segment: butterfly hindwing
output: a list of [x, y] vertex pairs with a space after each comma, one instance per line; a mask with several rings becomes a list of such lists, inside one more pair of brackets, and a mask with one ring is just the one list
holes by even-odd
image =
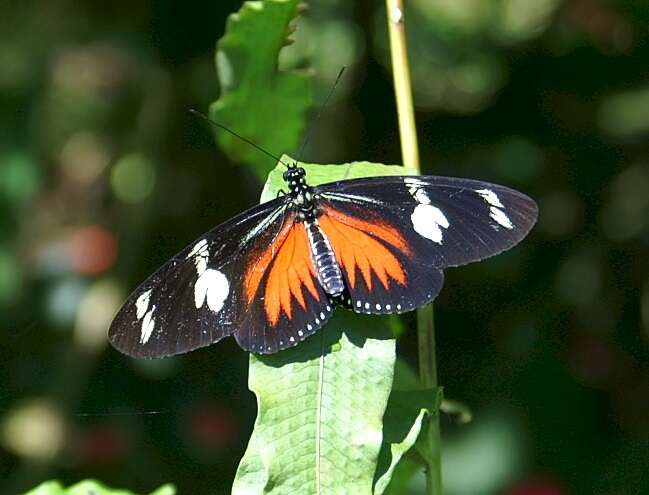
[[117, 349], [133, 357], [160, 357], [178, 354], [211, 344], [236, 331], [239, 327], [238, 322], [244, 317], [246, 309], [243, 305], [242, 271], [244, 264], [257, 246], [266, 244], [275, 237], [287, 220], [287, 198], [279, 198], [248, 210], [213, 229], [188, 246], [166, 263], [132, 293], [113, 321], [109, 331], [109, 339]]
[[[506, 187], [473, 180], [426, 176], [408, 177], [381, 177], [338, 182], [316, 187], [316, 193], [323, 216], [320, 223], [333, 232], [332, 244], [346, 279], [350, 297], [348, 303], [356, 312], [377, 313], [401, 312], [425, 305], [435, 298], [443, 284], [443, 269], [480, 260], [510, 248], [523, 238], [535, 222], [537, 213], [536, 204], [528, 197]], [[337, 230], [348, 231], [347, 237], [336, 234]]]
[[354, 205], [323, 200], [320, 205], [321, 214], [318, 220], [320, 226], [330, 241], [345, 281], [346, 288], [345, 305], [358, 313], [385, 314], [406, 312], [431, 302], [441, 289], [443, 282], [443, 273], [441, 269], [426, 263], [402, 232], [398, 223], [372, 209], [364, 208]]

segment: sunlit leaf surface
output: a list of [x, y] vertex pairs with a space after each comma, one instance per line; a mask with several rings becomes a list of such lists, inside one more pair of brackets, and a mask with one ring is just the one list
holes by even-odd
[[[365, 317], [338, 310], [337, 314], [325, 328], [296, 347], [274, 355], [250, 357], [249, 386], [258, 399], [258, 415], [248, 448], [237, 473], [232, 493], [370, 493], [383, 436], [383, 416], [392, 385], [395, 356], [395, 343], [390, 318]], [[347, 178], [377, 175], [397, 175], [411, 172], [402, 167], [365, 163], [338, 165], [305, 165], [308, 183], [316, 184]], [[285, 167], [281, 163], [270, 175], [261, 200], [272, 199], [284, 184], [281, 177]], [[282, 162], [289, 163], [291, 158], [283, 155]]]
[[[99, 482], [92, 480], [85, 480], [67, 488], [57, 481], [49, 481], [42, 484], [24, 495], [136, 495], [135, 492], [124, 490], [109, 488]], [[149, 494], [151, 495], [176, 495], [176, 490], [173, 486], [168, 484], [161, 487]]]

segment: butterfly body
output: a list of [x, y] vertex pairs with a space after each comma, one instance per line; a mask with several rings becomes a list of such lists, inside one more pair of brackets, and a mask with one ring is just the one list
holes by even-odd
[[158, 357], [182, 353], [217, 341], [232, 334], [243, 349], [269, 354], [295, 345], [323, 327], [338, 303], [363, 314], [387, 314], [408, 311], [429, 304], [442, 289], [444, 269], [489, 257], [515, 245], [526, 235], [536, 220], [537, 206], [529, 197], [505, 187], [474, 180], [427, 176], [397, 176], [347, 180], [316, 186], [307, 184], [305, 169], [291, 163], [283, 175], [288, 191], [282, 196], [252, 208], [208, 232], [161, 267], [131, 295], [112, 323], [108, 337], [116, 348], [134, 357]]

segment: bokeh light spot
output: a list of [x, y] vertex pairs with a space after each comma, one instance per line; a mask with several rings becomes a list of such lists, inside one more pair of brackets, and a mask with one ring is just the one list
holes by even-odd
[[18, 203], [26, 200], [36, 193], [40, 184], [40, 174], [38, 166], [28, 155], [21, 153], [11, 153], [0, 157], [0, 193], [14, 203]]
[[130, 154], [123, 157], [114, 165], [111, 175], [111, 185], [115, 196], [125, 203], [134, 204], [138, 203], [146, 199], [150, 195], [154, 188], [156, 179], [156, 171], [151, 161], [141, 154]]
[[46, 400], [39, 399], [26, 402], [18, 406], [9, 412], [2, 422], [1, 429], [2, 441], [5, 447], [16, 454], [38, 460], [48, 460], [52, 458], [59, 452], [63, 445], [65, 437], [65, 426], [62, 416], [53, 404]]
[[65, 328], [73, 322], [81, 301], [87, 289], [87, 283], [76, 276], [68, 276], [59, 280], [51, 289], [46, 298], [46, 308], [50, 321], [54, 324]]
[[501, 143], [496, 152], [495, 162], [498, 170], [504, 178], [519, 182], [528, 182], [532, 179], [538, 176], [542, 169], [543, 163], [543, 155], [541, 149], [534, 143], [528, 139], [518, 136], [512, 136]]
[[649, 88], [645, 87], [615, 94], [607, 98], [603, 101], [599, 111], [599, 124], [603, 130], [613, 135], [620, 137], [625, 137], [649, 132]]
[[107, 343], [106, 332], [115, 314], [123, 302], [124, 294], [117, 284], [111, 280], [102, 280], [93, 284], [85, 293], [79, 305], [77, 314], [74, 334], [75, 340], [82, 348], [94, 351], [103, 349]]
[[596, 261], [586, 254], [582, 254], [578, 255], [576, 254], [565, 261], [559, 270], [557, 281], [557, 291], [562, 298], [567, 301], [576, 304], [585, 304], [595, 299], [601, 290], [602, 284], [602, 279], [599, 266]]
[[62, 148], [60, 156], [60, 162], [66, 174], [75, 181], [83, 185], [88, 185], [98, 178], [107, 166], [110, 160], [110, 156], [109, 151], [105, 143], [99, 137], [92, 133], [88, 132], [80, 132], [72, 135]]
[[649, 223], [649, 167], [643, 164], [628, 167], [614, 180], [610, 198], [602, 210], [602, 226], [605, 234], [611, 239], [620, 241], [629, 239], [640, 235], [646, 230]]
[[103, 272], [109, 269], [115, 263], [117, 256], [117, 243], [112, 233], [103, 227], [95, 225], [77, 229], [71, 236], [69, 243], [69, 255], [72, 268], [79, 273], [89, 275], [95, 275]]
[[21, 272], [18, 264], [11, 252], [0, 246], [0, 304], [10, 304], [15, 300], [19, 292], [21, 284]]

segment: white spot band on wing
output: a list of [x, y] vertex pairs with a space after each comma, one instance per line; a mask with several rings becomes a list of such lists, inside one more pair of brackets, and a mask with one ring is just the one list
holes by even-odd
[[499, 224], [504, 227], [508, 229], [513, 229], [514, 226], [507, 215], [500, 209], [494, 206], [490, 207], [490, 214], [491, 218], [495, 220]]
[[218, 270], [212, 269], [205, 269], [199, 276], [194, 287], [195, 305], [197, 309], [201, 308], [206, 300], [209, 308], [214, 312], [218, 312], [222, 309], [223, 305], [229, 294], [229, 283], [225, 275]]
[[194, 257], [194, 263], [196, 267], [197, 273], [199, 277], [204, 273], [207, 268], [207, 263], [209, 256], [209, 252], [208, 243], [206, 239], [202, 239], [197, 242], [187, 256], [187, 259]]
[[146, 314], [142, 322], [140, 341], [141, 344], [146, 344], [148, 341], [155, 327], [155, 319], [153, 316], [156, 306], [154, 305]]
[[443, 232], [442, 234], [442, 228], [446, 229], [450, 226], [446, 217], [440, 209], [430, 204], [418, 204], [410, 217], [415, 231], [422, 236], [431, 240], [442, 245]]
[[190, 258], [195, 255], [202, 252], [208, 245], [208, 243], [206, 239], [201, 239], [201, 240], [197, 242], [187, 256], [187, 258]]
[[504, 208], [504, 207], [499, 198], [495, 192], [489, 189], [479, 189], [474, 191], [479, 194], [486, 202], [492, 206], [500, 208]]
[[431, 202], [426, 192], [423, 188], [426, 184], [418, 179], [409, 177], [405, 177], [403, 180], [410, 194], [418, 203], [423, 204], [430, 204]]
[[136, 303], [136, 315], [138, 320], [142, 318], [146, 314], [149, 304], [151, 292], [151, 288], [149, 290], [143, 293], [137, 298]]

